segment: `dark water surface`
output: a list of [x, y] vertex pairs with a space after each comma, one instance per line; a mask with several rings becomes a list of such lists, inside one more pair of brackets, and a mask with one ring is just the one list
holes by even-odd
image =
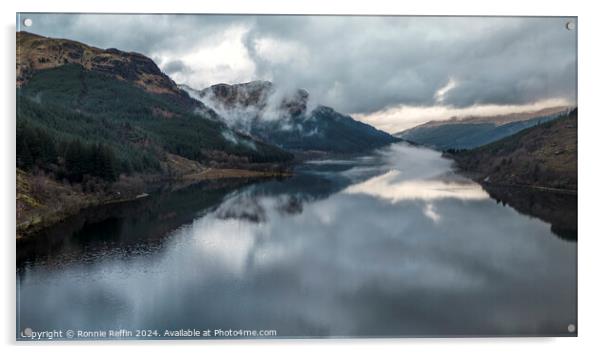
[[326, 336], [414, 336], [575, 335], [566, 329], [577, 321], [577, 243], [552, 232], [550, 223], [521, 213], [489, 196], [480, 186], [454, 173], [450, 162], [433, 151], [398, 144], [380, 152], [347, 160], [314, 161], [299, 167], [294, 177], [283, 180], [210, 182], [128, 203], [90, 210], [48, 230], [33, 241], [19, 243], [17, 255], [18, 330], [65, 330], [152, 329], [162, 334], [165, 329], [226, 329], [275, 330], [283, 337]]

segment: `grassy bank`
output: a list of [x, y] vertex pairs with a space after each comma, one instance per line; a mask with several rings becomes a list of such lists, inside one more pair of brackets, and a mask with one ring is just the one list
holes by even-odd
[[17, 169], [16, 184], [16, 208], [17, 212], [16, 223], [16, 238], [26, 237], [76, 214], [86, 208], [114, 203], [119, 203], [146, 196], [150, 192], [167, 189], [176, 190], [202, 181], [224, 179], [246, 178], [263, 178], [286, 177], [291, 175], [289, 171], [271, 170], [262, 171], [232, 168], [207, 168], [201, 171], [197, 169], [188, 173], [167, 177], [163, 175], [143, 175], [121, 176], [117, 182], [109, 184], [99, 181], [85, 185], [57, 181], [42, 173], [34, 174]]

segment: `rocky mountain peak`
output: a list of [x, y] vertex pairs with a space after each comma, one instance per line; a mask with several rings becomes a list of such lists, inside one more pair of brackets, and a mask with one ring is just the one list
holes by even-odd
[[222, 83], [211, 86], [198, 92], [200, 100], [211, 100], [227, 109], [255, 107], [259, 110], [263, 110], [271, 104], [275, 104], [278, 108], [286, 111], [291, 115], [298, 115], [304, 113], [307, 108], [307, 102], [310, 94], [305, 90], [299, 89], [289, 92], [278, 91], [274, 84], [268, 81], [258, 81], [244, 83], [231, 85]]

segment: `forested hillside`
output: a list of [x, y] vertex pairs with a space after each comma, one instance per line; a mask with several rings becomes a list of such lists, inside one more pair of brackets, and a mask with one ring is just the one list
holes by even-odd
[[[148, 58], [136, 53], [126, 53], [115, 49], [103, 50], [73, 41], [43, 37], [24, 32], [17, 32], [17, 77], [16, 162], [18, 172], [18, 191], [17, 195], [18, 221], [35, 211], [55, 212], [88, 204], [92, 201], [100, 201], [145, 192], [144, 184], [149, 181], [181, 179], [188, 175], [197, 175], [211, 169], [274, 171], [282, 171], [293, 158], [293, 154], [232, 129], [213, 111], [181, 90]], [[63, 200], [59, 205], [50, 206], [53, 200]], [[76, 202], [69, 195], [78, 197]], [[30, 221], [38, 217], [30, 216]]]
[[[241, 166], [256, 163], [278, 163], [290, 160], [293, 155], [232, 130], [219, 120], [216, 113], [191, 98], [158, 70], [151, 61], [141, 56], [114, 50], [102, 51], [76, 42], [50, 39], [20, 32], [17, 39], [22, 50], [18, 53], [19, 73], [18, 82], [17, 135], [17, 166], [27, 171], [35, 167], [53, 173], [58, 179], [67, 178], [71, 181], [80, 182], [86, 174], [111, 181], [123, 173], [168, 173], [170, 168], [166, 152], [208, 165]], [[96, 53], [96, 59], [85, 60], [88, 52]], [[95, 66], [86, 63], [103, 63]]]
[[478, 179], [491, 184], [530, 186], [573, 191], [577, 191], [577, 109], [573, 109], [569, 115], [522, 131], [511, 136], [473, 150], [450, 151], [448, 155], [453, 158], [461, 169], [475, 174]]

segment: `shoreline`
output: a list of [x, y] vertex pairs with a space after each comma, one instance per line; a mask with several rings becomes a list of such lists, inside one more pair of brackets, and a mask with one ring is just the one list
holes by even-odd
[[489, 176], [484, 176], [478, 172], [461, 169], [456, 165], [453, 171], [477, 183], [483, 187], [487, 186], [495, 188], [504, 188], [527, 189], [536, 191], [541, 192], [545, 192], [565, 194], [570, 195], [577, 195], [579, 190], [557, 188], [535, 185], [524, 184], [510, 183], [490, 182], [485, 180]]
[[571, 189], [551, 187], [541, 185], [517, 183], [507, 183], [487, 180], [495, 175], [495, 173], [484, 173], [484, 172], [466, 169], [462, 167], [457, 155], [446, 152], [441, 152], [441, 157], [451, 160], [453, 162], [452, 169], [457, 173], [477, 183], [482, 186], [488, 186], [496, 188], [512, 188], [529, 189], [542, 192], [561, 193], [563, 194], [578, 195], [578, 189]]
[[[173, 191], [188, 187], [192, 185], [206, 181], [215, 181], [231, 179], [262, 179], [291, 177], [293, 173], [286, 171], [265, 171], [231, 168], [208, 168], [203, 171], [184, 175], [174, 178], [164, 178], [153, 181], [151, 177], [144, 182], [144, 190], [140, 193], [133, 191], [124, 196], [120, 193], [109, 193], [95, 194], [70, 191], [74, 197], [72, 202], [51, 210], [44, 210], [42, 206], [35, 208], [25, 215], [19, 212], [19, 201], [30, 199], [32, 204], [40, 204], [32, 196], [17, 193], [16, 239], [20, 240], [28, 238], [32, 235], [63, 221], [77, 214], [83, 210], [89, 208], [129, 202], [142, 198], [148, 197], [152, 192], [166, 188]], [[32, 178], [31, 176], [23, 176], [18, 173], [17, 184], [23, 183], [23, 179]], [[58, 185], [57, 181], [44, 181], [48, 184]], [[26, 180], [25, 184], [30, 183]]]

